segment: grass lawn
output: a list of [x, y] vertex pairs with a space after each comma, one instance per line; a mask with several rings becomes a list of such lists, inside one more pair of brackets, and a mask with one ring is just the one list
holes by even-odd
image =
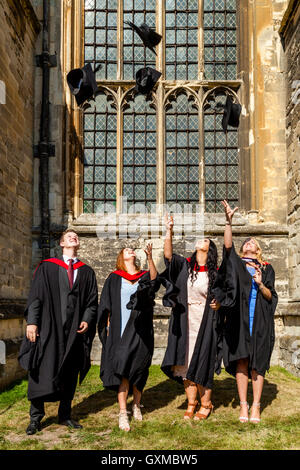
[[[25, 431], [29, 421], [26, 380], [16, 383], [8, 390], [0, 394], [0, 449], [40, 450], [53, 449], [62, 450], [72, 449], [113, 450], [136, 449], [155, 450], [236, 449], [285, 449], [296, 450], [300, 449], [300, 379], [294, 377], [283, 369], [274, 366], [266, 376], [262, 402], [262, 420], [261, 424], [239, 423], [239, 402], [236, 390], [235, 380], [224, 371], [215, 381], [213, 399], [215, 411], [206, 422], [185, 422], [182, 418], [187, 405], [183, 387], [167, 378], [161, 371], [159, 366], [152, 366], [143, 398], [143, 422], [131, 422], [131, 433], [121, 432], [118, 428], [118, 409], [115, 393], [104, 390], [98, 378], [99, 367], [93, 366], [84, 382], [77, 390], [73, 404], [73, 417], [79, 420], [84, 427], [78, 431], [70, 431], [66, 428], [57, 424], [57, 403], [46, 403], [46, 415], [42, 423], [42, 431], [33, 436], [26, 436]], [[128, 409], [131, 409], [131, 397]], [[250, 405], [252, 401], [249, 393]]]

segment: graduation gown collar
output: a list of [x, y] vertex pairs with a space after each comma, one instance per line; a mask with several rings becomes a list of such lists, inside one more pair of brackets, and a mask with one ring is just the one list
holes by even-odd
[[[208, 271], [208, 269], [206, 265], [202, 266], [204, 265], [199, 266], [198, 270], [197, 268], [196, 270], [196, 265], [195, 263], [193, 270], [199, 272], [203, 272]], [[189, 262], [191, 261], [191, 258], [189, 257], [185, 259]]]
[[143, 270], [139, 272], [132, 275], [127, 272], [123, 270], [117, 270], [113, 271], [113, 273], [118, 275], [121, 277], [125, 278], [126, 280], [133, 281], [140, 279], [147, 271], [145, 270]]
[[[57, 258], [49, 258], [51, 259], [46, 259], [41, 262], [51, 262], [65, 268], [66, 269], [68, 269], [68, 265], [65, 263], [63, 259]], [[85, 265], [86, 264], [80, 261], [77, 261], [77, 262], [73, 264], [73, 269], [75, 270]]]

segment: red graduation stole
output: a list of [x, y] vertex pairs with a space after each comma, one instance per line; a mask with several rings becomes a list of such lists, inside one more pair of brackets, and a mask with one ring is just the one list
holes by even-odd
[[[37, 266], [34, 272], [33, 277], [34, 277], [37, 270], [40, 265], [44, 262], [51, 262], [65, 268], [67, 271], [68, 269], [68, 265], [63, 261], [57, 258], [49, 258], [51, 259], [46, 259], [40, 262]], [[79, 261], [72, 265], [74, 270], [80, 268], [80, 267], [85, 265], [86, 264], [80, 261]]]
[[[44, 262], [51, 262], [65, 268], [66, 269], [68, 269], [68, 265], [63, 261], [57, 258], [52, 258], [48, 259], [42, 261]], [[84, 265], [86, 264], [84, 263], [80, 261], [79, 261], [74, 264], [73, 265], [73, 269], [75, 270], [79, 268]]]
[[148, 271], [144, 270], [143, 270], [139, 272], [132, 275], [127, 272], [123, 270], [116, 270], [112, 272], [130, 281], [134, 281], [138, 279]]
[[[198, 266], [200, 267], [196, 268], [196, 262], [193, 269], [193, 270], [199, 272], [203, 272], [208, 271], [208, 269], [206, 265], [202, 266]], [[191, 257], [185, 259], [189, 262], [191, 261]]]

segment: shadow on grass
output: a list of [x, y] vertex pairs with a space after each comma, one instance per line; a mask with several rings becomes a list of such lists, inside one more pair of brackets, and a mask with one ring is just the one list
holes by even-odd
[[[184, 395], [184, 386], [170, 379], [166, 379], [158, 384], [146, 389], [143, 394], [142, 401], [145, 405], [145, 412], [150, 413], [161, 408], [167, 407], [178, 395]], [[117, 403], [117, 393], [110, 390], [101, 390], [86, 398], [72, 408], [72, 416], [76, 419], [83, 419], [92, 414], [96, 414]], [[235, 379], [231, 377], [226, 378], [214, 381], [213, 394], [213, 402], [216, 410], [221, 406], [235, 408], [239, 407], [239, 399]], [[277, 384], [265, 380], [261, 404], [261, 412], [276, 399], [278, 392]], [[42, 429], [57, 422], [57, 418], [51, 416], [42, 423]], [[248, 400], [251, 405], [252, 402], [252, 385], [249, 381], [248, 394]], [[177, 408], [179, 410], [187, 408], [187, 400]]]
[[[177, 396], [181, 394], [183, 390], [181, 386], [169, 379], [168, 379], [144, 391], [142, 400], [145, 404], [145, 409], [148, 413], [166, 406]], [[72, 416], [76, 419], [82, 419], [88, 417], [89, 415], [98, 413], [111, 406], [117, 403], [117, 393], [109, 390], [101, 390], [84, 399], [72, 408]], [[42, 423], [42, 427], [46, 427], [57, 422], [57, 418], [49, 417]]]
[[[213, 386], [212, 401], [214, 405], [215, 410], [222, 406], [227, 407], [231, 406], [234, 410], [239, 407], [240, 401], [237, 390], [236, 382], [235, 378], [231, 377], [227, 377], [222, 380], [216, 380]], [[272, 402], [276, 399], [278, 393], [278, 389], [276, 384], [265, 380], [264, 385], [261, 402], [261, 411], [270, 406]], [[251, 381], [249, 381], [248, 390], [248, 401], [251, 407], [253, 397]], [[177, 409], [187, 409], [187, 399], [179, 408]]]

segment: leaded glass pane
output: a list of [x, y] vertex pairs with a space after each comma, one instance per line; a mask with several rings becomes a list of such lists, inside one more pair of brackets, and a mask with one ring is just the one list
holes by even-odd
[[[100, 93], [96, 98], [93, 114], [89, 109], [84, 116], [84, 141], [85, 145], [84, 154], [84, 211], [90, 212], [94, 212], [100, 207], [96, 203], [102, 201], [102, 204], [106, 202], [115, 203], [115, 196], [113, 197], [114, 192], [111, 188], [115, 188], [116, 180], [116, 135], [115, 131], [116, 127], [116, 113], [109, 103], [106, 95]], [[107, 183], [110, 187], [109, 192], [107, 189]]]
[[[84, 59], [85, 63], [91, 62], [93, 69], [100, 61], [102, 66], [96, 75], [96, 79], [116, 79], [117, 69], [117, 65], [116, 61], [117, 57], [117, 2], [113, 0], [109, 2], [109, 9], [106, 1], [88, 2], [85, 3], [85, 43], [90, 44], [95, 42], [95, 46], [86, 46]], [[94, 8], [97, 8], [93, 11], [89, 11]]]
[[124, 22], [130, 21], [140, 28], [142, 23], [146, 23], [151, 28], [155, 30], [155, 1], [151, 0], [147, 1], [141, 0], [137, 0], [129, 2], [124, 1], [123, 26], [123, 78], [127, 80], [135, 78], [136, 72], [139, 69], [148, 66], [155, 68], [155, 54], [149, 49], [144, 47], [141, 39], [136, 32], [133, 32], [130, 26]]
[[204, 38], [205, 52], [204, 56], [205, 66], [205, 78], [209, 80], [231, 80], [236, 79], [236, 64], [237, 60], [236, 45], [236, 19], [235, 2], [220, 0], [211, 1], [204, 1], [204, 15], [203, 19], [204, 29]]
[[[166, 45], [166, 78], [169, 80], [196, 80], [198, 76], [198, 8], [197, 1], [177, 0], [166, 1], [165, 28], [166, 27], [165, 39]], [[189, 47], [187, 50], [187, 44]]]
[[[137, 95], [129, 103], [129, 107], [124, 111], [123, 118], [123, 140], [124, 144], [123, 163], [123, 195], [126, 196], [129, 204], [137, 202], [145, 204], [156, 201], [156, 115], [155, 110], [151, 108], [149, 104], [142, 95]], [[150, 187], [146, 183], [151, 183]]]
[[215, 95], [213, 91], [208, 97], [204, 107], [204, 116], [205, 162], [205, 186], [206, 212], [218, 212], [222, 211], [221, 202], [224, 199], [228, 200], [231, 205], [238, 205], [238, 183], [239, 179], [238, 162], [238, 149], [237, 130], [229, 127], [225, 134], [222, 128], [222, 119], [223, 115], [222, 110], [215, 107], [217, 103], [225, 104], [226, 98], [225, 92], [216, 90]]
[[166, 193], [167, 203], [173, 203], [184, 204], [195, 203], [199, 201], [199, 190], [198, 186], [199, 176], [199, 123], [198, 112], [183, 91], [177, 96], [175, 101], [171, 100], [171, 106], [166, 112], [165, 124], [167, 129], [165, 142], [166, 148], [166, 179], [167, 189]]

